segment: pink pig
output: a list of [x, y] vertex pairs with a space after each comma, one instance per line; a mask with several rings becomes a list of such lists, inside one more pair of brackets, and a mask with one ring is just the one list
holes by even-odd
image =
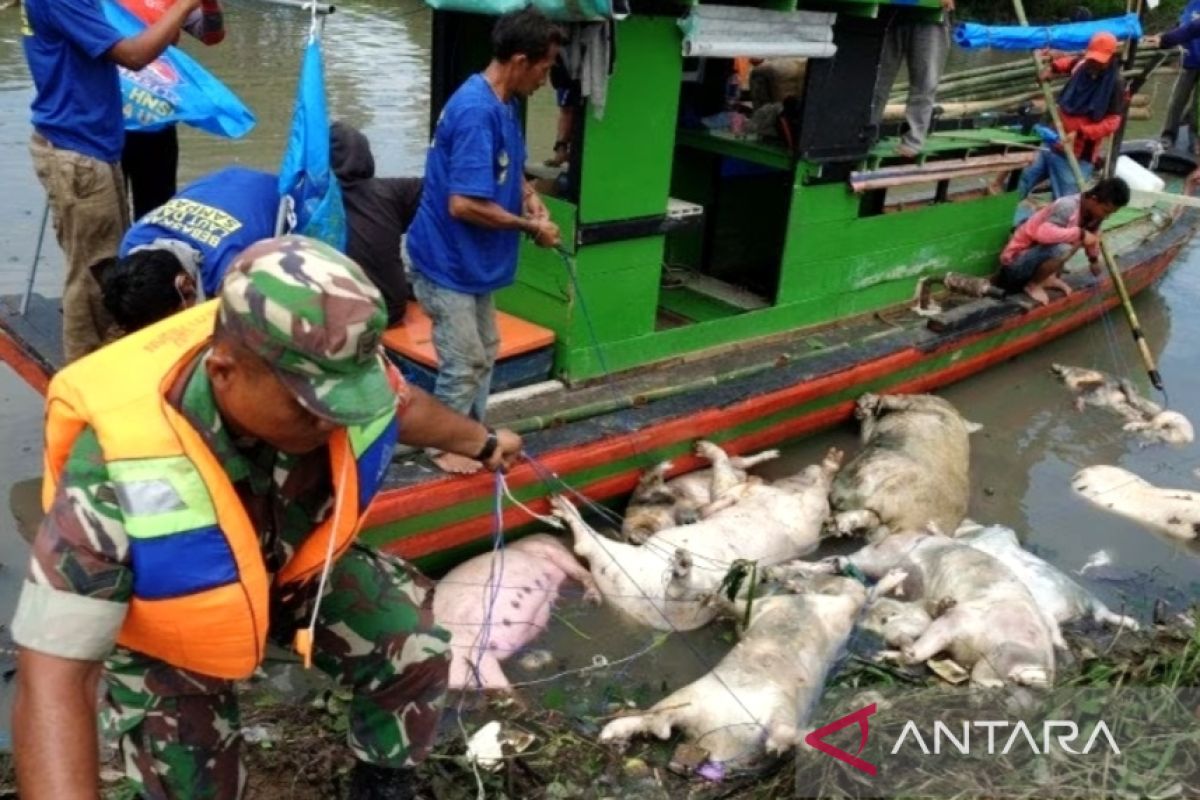
[[[434, 615], [438, 624], [450, 631], [452, 659], [449, 678], [449, 688], [507, 689], [510, 685], [500, 666], [500, 661], [521, 650], [545, 630], [560, 585], [567, 579], [574, 579], [585, 587], [584, 600], [599, 604], [601, 595], [590, 573], [559, 540], [548, 534], [535, 534], [506, 545], [502, 555], [495, 553], [481, 554], [455, 567], [438, 582], [434, 603]], [[490, 631], [484, 628], [490, 610]]]

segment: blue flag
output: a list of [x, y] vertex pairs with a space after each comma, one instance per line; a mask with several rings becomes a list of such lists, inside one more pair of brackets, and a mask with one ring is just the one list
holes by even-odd
[[1119, 40], [1141, 37], [1143, 32], [1137, 14], [1130, 13], [1120, 17], [1054, 25], [1028, 26], [1013, 25], [1003, 26], [991, 26], [974, 23], [961, 23], [955, 26], [953, 36], [956, 45], [965, 49], [1033, 50], [1047, 48], [1069, 51], [1084, 50], [1093, 35], [1102, 31], [1111, 33]]
[[303, 59], [289, 138], [279, 175], [279, 194], [291, 197], [294, 220], [291, 231], [321, 240], [344, 252], [346, 243], [346, 217], [339, 185], [333, 174], [330, 161], [330, 128], [326, 104], [322, 60], [319, 40], [315, 35], [310, 37]]
[[[126, 130], [136, 131], [160, 129], [169, 124], [183, 122], [215, 135], [231, 138], [241, 138], [256, 125], [256, 117], [233, 92], [179, 48], [170, 46], [161, 56], [138, 72], [119, 67]], [[136, 16], [111, 0], [104, 0], [103, 8], [106, 19], [123, 36], [137, 35], [146, 27]]]

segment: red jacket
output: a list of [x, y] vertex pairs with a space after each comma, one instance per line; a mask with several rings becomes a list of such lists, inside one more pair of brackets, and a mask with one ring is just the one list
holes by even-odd
[[[1087, 117], [1070, 115], [1059, 108], [1059, 113], [1065, 133], [1076, 133], [1074, 146], [1076, 157], [1081, 161], [1099, 162], [1105, 153], [1104, 140], [1116, 133], [1120, 126], [1124, 107], [1128, 99], [1123, 81], [1118, 81], [1117, 90], [1121, 97], [1121, 103], [1115, 104], [1119, 110], [1105, 116], [1098, 121], [1093, 121]], [[1059, 74], [1070, 74], [1082, 67], [1084, 59], [1077, 57], [1068, 56], [1055, 59], [1050, 63], [1052, 71]]]

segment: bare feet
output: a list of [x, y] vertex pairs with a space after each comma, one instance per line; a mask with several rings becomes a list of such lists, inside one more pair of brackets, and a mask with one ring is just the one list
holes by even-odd
[[1047, 305], [1050, 300], [1044, 288], [1040, 285], [1030, 283], [1025, 286], [1024, 293], [1028, 296], [1038, 305]]
[[1064, 296], [1069, 296], [1072, 292], [1071, 287], [1063, 281], [1057, 277], [1052, 277], [1043, 282], [1043, 287], [1051, 289], [1056, 289], [1062, 292]]
[[483, 467], [482, 463], [473, 459], [453, 453], [442, 453], [432, 458], [434, 464], [445, 472], [453, 474], [472, 474], [480, 471]]

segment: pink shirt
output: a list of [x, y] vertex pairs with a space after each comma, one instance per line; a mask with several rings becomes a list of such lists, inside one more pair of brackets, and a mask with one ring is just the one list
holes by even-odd
[[[1082, 240], [1083, 231], [1080, 225], [1081, 209], [1081, 195], [1077, 194], [1061, 198], [1041, 209], [1019, 227], [1001, 253], [1000, 260], [1003, 265], [1011, 265], [1019, 255], [1034, 245], [1079, 244]], [[1098, 248], [1094, 246], [1085, 248], [1091, 260], [1098, 258]]]

